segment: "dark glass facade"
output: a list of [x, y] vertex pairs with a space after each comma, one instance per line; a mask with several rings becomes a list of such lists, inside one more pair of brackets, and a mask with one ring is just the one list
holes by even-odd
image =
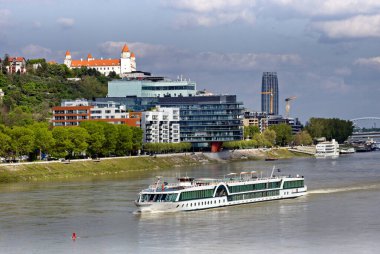
[[115, 97], [99, 98], [95, 101], [114, 101], [125, 105], [127, 110], [139, 111], [148, 110], [157, 105], [164, 107], [176, 107], [180, 109], [180, 136], [181, 142], [191, 142], [194, 148], [210, 148], [213, 143], [220, 143], [224, 141], [243, 140], [243, 103], [236, 101], [236, 95], [219, 95], [217, 96], [203, 96], [181, 97], [158, 97], [154, 98], [148, 97]]
[[[268, 114], [277, 115], [279, 114], [279, 95], [278, 82], [277, 73], [275, 72], [264, 72], [262, 78], [262, 85], [261, 106], [261, 111], [263, 112], [267, 112]], [[271, 110], [271, 99], [272, 95], [273, 105]]]
[[239, 140], [243, 140], [242, 118], [243, 120], [243, 106], [241, 102], [236, 102], [236, 95], [224, 95], [220, 96], [200, 96], [177, 98], [171, 97], [159, 98], [160, 107], [178, 107], [180, 110], [180, 134], [181, 142], [192, 142], [194, 147], [202, 148], [203, 147], [210, 147], [210, 143], [217, 142]]

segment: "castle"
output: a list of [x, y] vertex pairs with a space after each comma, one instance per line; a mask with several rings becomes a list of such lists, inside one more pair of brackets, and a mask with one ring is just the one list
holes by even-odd
[[110, 72], [114, 71], [117, 74], [122, 77], [131, 72], [136, 71], [136, 67], [135, 54], [129, 51], [127, 44], [125, 44], [122, 49], [120, 59], [97, 59], [93, 58], [91, 54], [88, 53], [87, 60], [82, 59], [78, 60], [74, 60], [72, 59], [70, 51], [66, 51], [66, 55], [64, 60], [64, 64], [70, 69], [83, 67], [92, 68], [107, 76]]

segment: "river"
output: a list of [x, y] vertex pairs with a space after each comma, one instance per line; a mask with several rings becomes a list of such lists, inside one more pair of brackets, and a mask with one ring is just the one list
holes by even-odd
[[[133, 202], [138, 192], [152, 182], [157, 172], [143, 172], [140, 178], [130, 179], [95, 179], [78, 182], [64, 182], [29, 184], [0, 184], [0, 253], [127, 253], [275, 253], [379, 253], [380, 245], [380, 151], [342, 156], [337, 159], [325, 159], [303, 158], [270, 162], [260, 161], [247, 161], [221, 164], [207, 165], [200, 168], [174, 169], [160, 173], [165, 179], [179, 174], [197, 177], [220, 177], [227, 173], [254, 170], [263, 171], [264, 175], [269, 174], [274, 163], [281, 170], [281, 174], [304, 175], [309, 189], [308, 195], [297, 199], [284, 200], [191, 212], [185, 212], [166, 214], [136, 214]], [[71, 240], [71, 235], [74, 231], [78, 237], [76, 241]]]

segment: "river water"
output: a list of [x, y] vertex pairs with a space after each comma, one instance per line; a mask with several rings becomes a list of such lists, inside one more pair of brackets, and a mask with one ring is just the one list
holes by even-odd
[[[259, 161], [248, 161], [204, 166], [199, 168], [175, 169], [159, 173], [167, 179], [179, 174], [197, 177], [220, 177], [227, 173], [254, 170], [262, 171], [264, 175], [269, 174], [273, 165], [281, 169], [281, 174], [304, 175], [310, 193], [302, 198], [268, 202], [192, 212], [185, 212], [166, 214], [135, 214], [136, 209], [133, 203], [137, 193], [151, 183], [157, 172], [143, 172], [140, 178], [130, 179], [95, 179], [78, 182], [0, 185], [0, 253], [167, 253], [293, 253], [380, 253], [380, 151], [342, 156], [337, 159], [324, 159], [304, 158], [271, 162]], [[71, 240], [71, 233], [75, 231], [78, 237], [76, 241]]]

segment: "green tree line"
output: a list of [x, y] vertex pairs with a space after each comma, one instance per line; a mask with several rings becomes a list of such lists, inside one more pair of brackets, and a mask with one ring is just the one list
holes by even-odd
[[314, 138], [326, 137], [329, 140], [334, 139], [338, 141], [339, 143], [343, 143], [352, 133], [354, 128], [352, 121], [343, 120], [335, 118], [330, 119], [324, 118], [311, 118], [306, 125], [305, 128], [310, 134]]
[[179, 143], [148, 143], [144, 144], [144, 151], [148, 152], [149, 153], [170, 153], [183, 152], [190, 151], [191, 147], [192, 147], [191, 143], [183, 142]]
[[137, 127], [132, 127], [125, 125], [117, 125], [101, 122], [87, 121], [76, 127], [58, 127], [51, 129], [47, 123], [40, 123], [36, 122], [30, 125], [8, 127], [4, 125], [0, 125], [0, 157], [11, 158], [18, 158], [24, 155], [29, 155], [30, 160], [35, 160], [42, 154], [48, 154], [53, 157], [60, 158], [77, 158], [83, 156], [110, 156], [115, 155], [119, 156], [135, 154], [142, 149], [142, 130]]
[[248, 148], [271, 147], [275, 146], [298, 145], [308, 145], [312, 144], [312, 139], [307, 131], [302, 131], [296, 134], [297, 135], [292, 135], [292, 130], [290, 126], [286, 124], [278, 124], [280, 125], [271, 126], [264, 131], [265, 132], [260, 133], [258, 128], [246, 127], [244, 129], [244, 136], [247, 140], [223, 142], [223, 147], [227, 149], [243, 149]]

